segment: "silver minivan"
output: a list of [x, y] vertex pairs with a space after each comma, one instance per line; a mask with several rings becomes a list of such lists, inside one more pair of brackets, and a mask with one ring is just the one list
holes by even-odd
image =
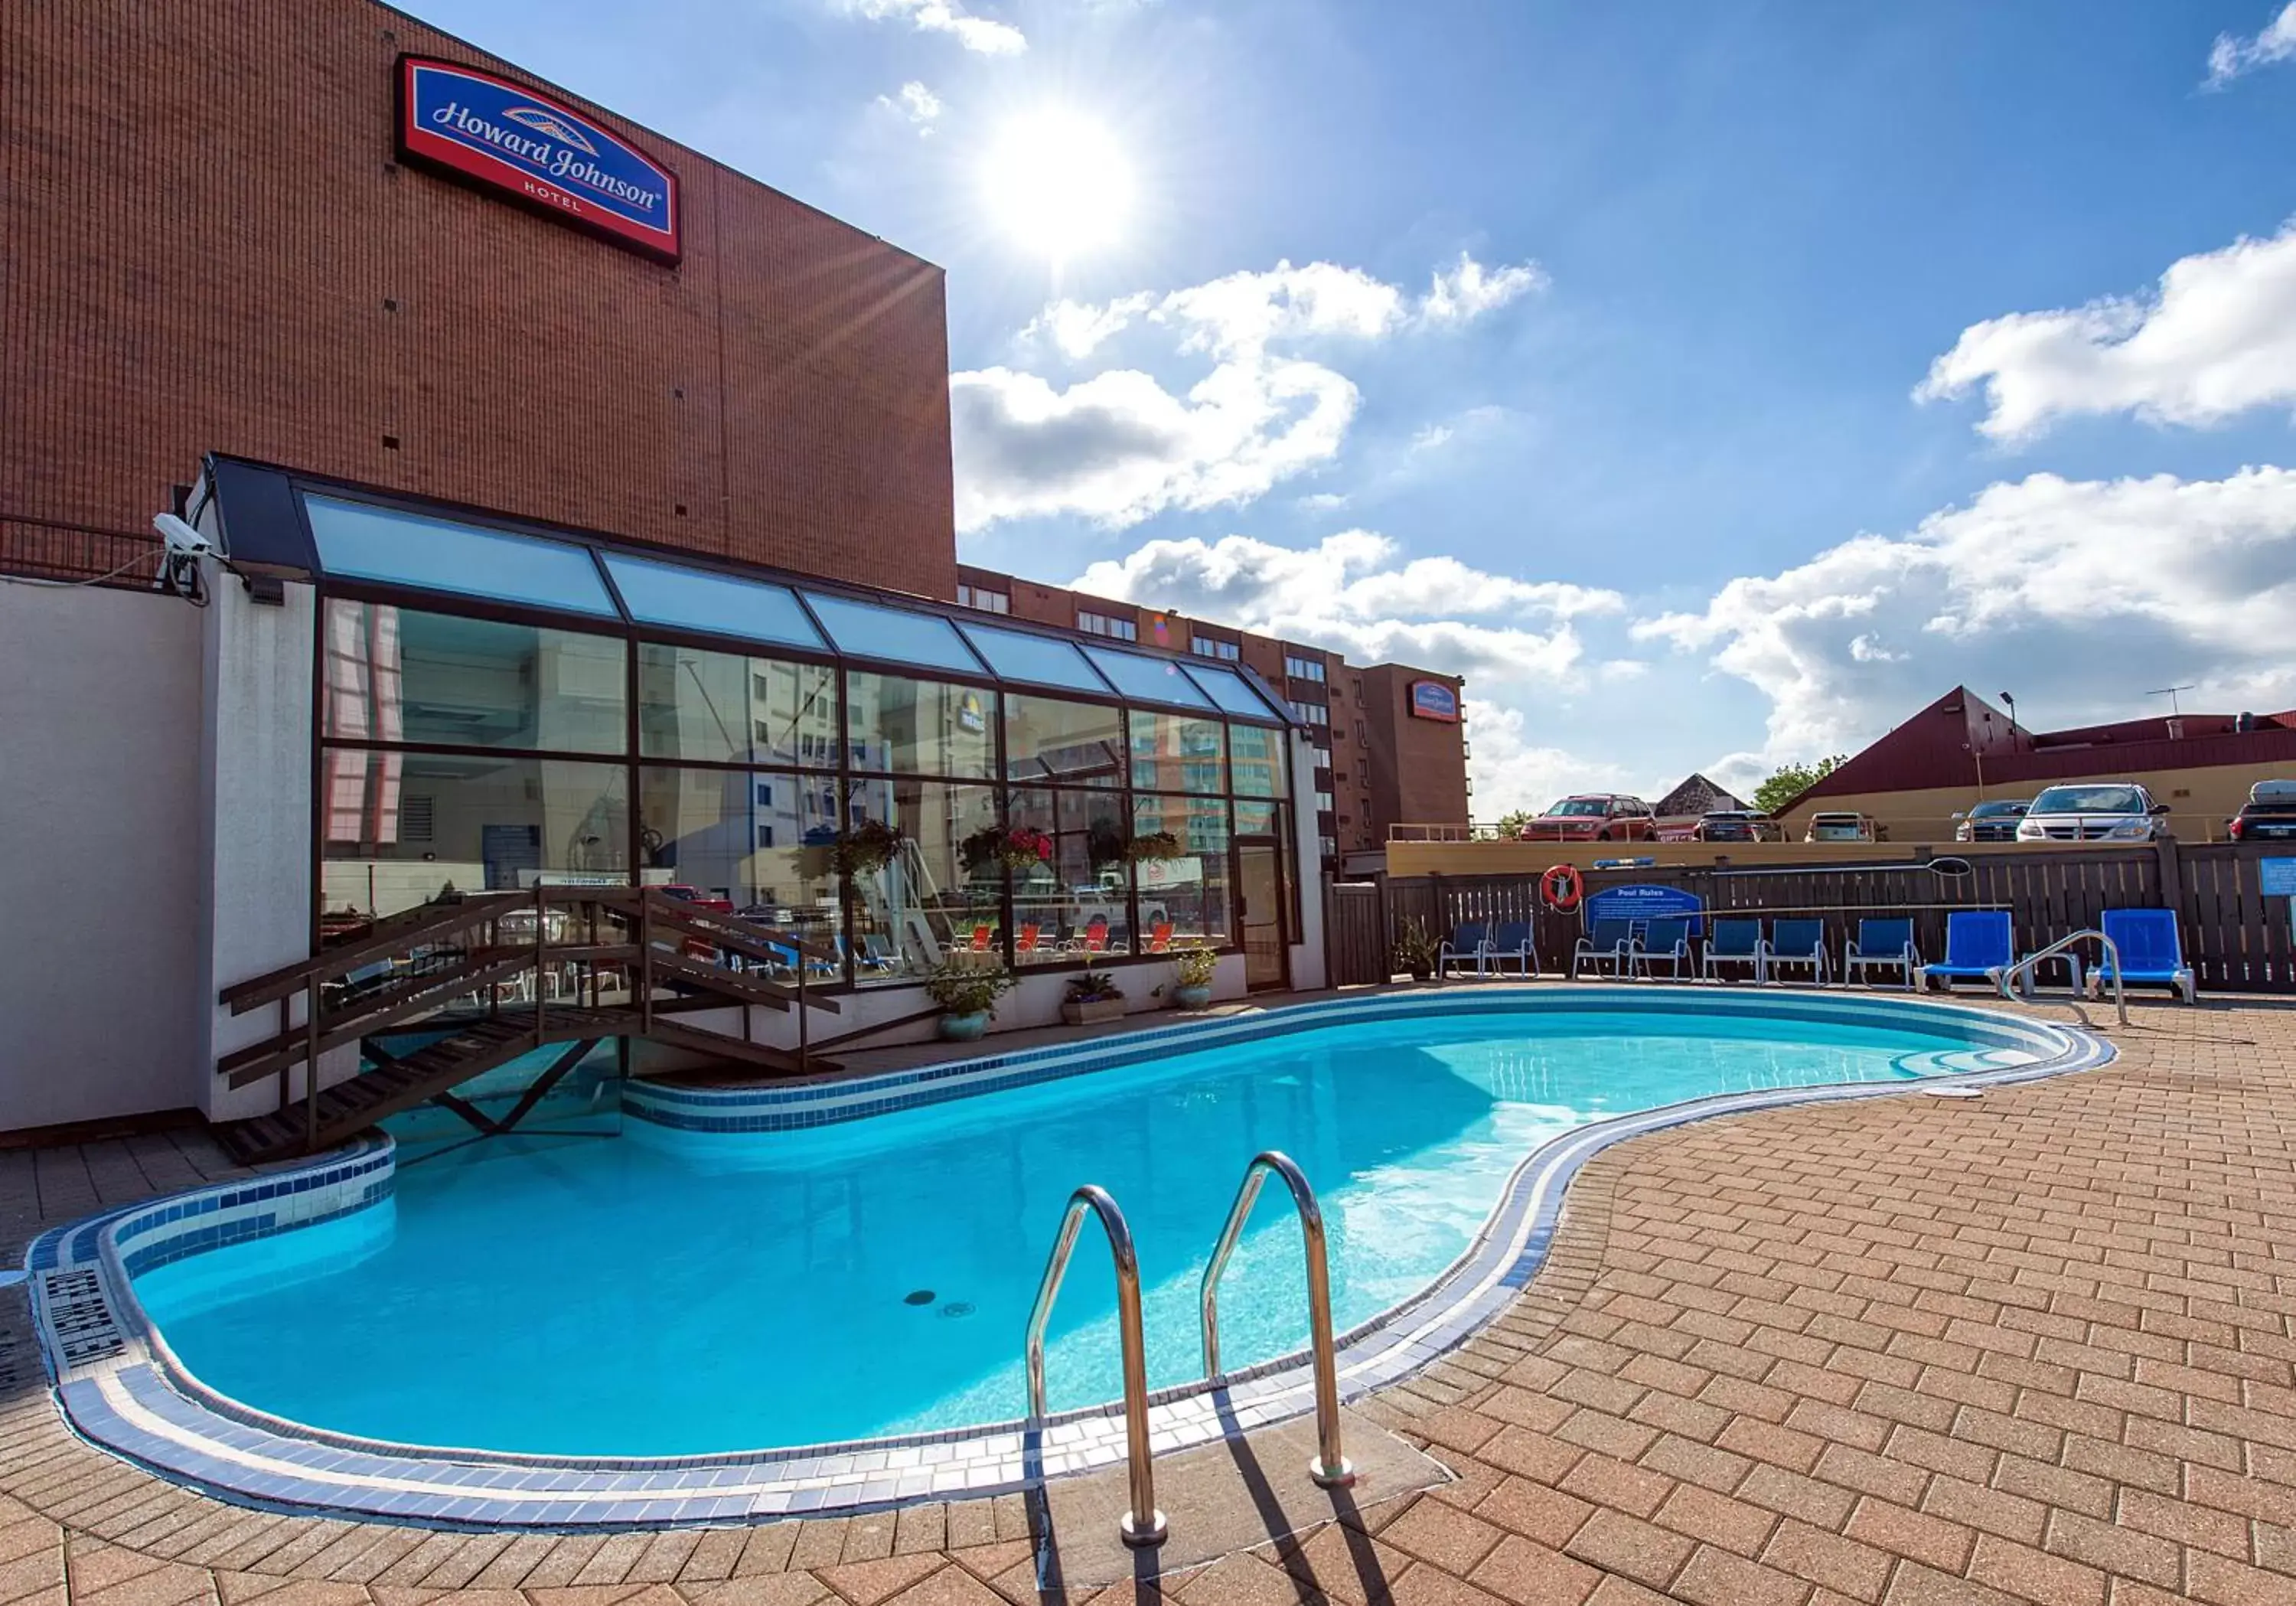
[[2148, 841], [2167, 834], [2168, 804], [2155, 802], [2142, 785], [2133, 782], [2097, 782], [2053, 786], [2038, 793], [2017, 827], [2016, 838], [2020, 843]]

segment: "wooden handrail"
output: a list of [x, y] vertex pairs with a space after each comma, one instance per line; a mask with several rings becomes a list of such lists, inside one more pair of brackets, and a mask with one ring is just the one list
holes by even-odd
[[[841, 954], [805, 940], [777, 927], [724, 912], [704, 909], [689, 901], [650, 888], [644, 889], [647, 902], [673, 923], [698, 936], [709, 936], [713, 931], [727, 933], [748, 943], [767, 945], [782, 951], [841, 966]], [[718, 945], [749, 953], [741, 942], [720, 942]]]
[[369, 936], [356, 943], [340, 945], [221, 990], [217, 999], [238, 1015], [299, 992], [308, 980], [337, 981], [356, 968], [426, 941], [491, 919], [525, 902], [519, 894], [484, 894], [470, 895], [455, 903], [424, 907], [379, 923]]

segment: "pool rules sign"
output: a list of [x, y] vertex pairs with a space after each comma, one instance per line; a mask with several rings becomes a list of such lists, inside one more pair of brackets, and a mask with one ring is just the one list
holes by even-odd
[[2262, 895], [2267, 897], [2285, 896], [2289, 898], [2292, 939], [2296, 939], [2296, 857], [2267, 857], [2259, 861], [2259, 889]]

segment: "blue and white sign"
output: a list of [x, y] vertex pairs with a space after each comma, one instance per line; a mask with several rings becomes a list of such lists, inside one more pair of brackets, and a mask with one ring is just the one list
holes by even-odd
[[2296, 897], [2296, 857], [2267, 857], [2259, 861], [2259, 871], [2261, 894], [2265, 896], [2284, 896]]
[[402, 157], [497, 192], [627, 247], [674, 265], [683, 252], [676, 175], [636, 147], [584, 115], [522, 85], [472, 67], [405, 54], [399, 59], [398, 144]]
[[1447, 722], [1458, 722], [1460, 716], [1458, 696], [1452, 688], [1439, 681], [1423, 679], [1412, 682], [1409, 687], [1409, 712], [1414, 717]]
[[1646, 920], [1655, 918], [1684, 918], [1690, 921], [1690, 934], [1702, 935], [1702, 902], [1696, 896], [1675, 887], [1659, 885], [1636, 884], [1605, 889], [1589, 895], [1584, 902], [1584, 917], [1589, 924], [1597, 919]]

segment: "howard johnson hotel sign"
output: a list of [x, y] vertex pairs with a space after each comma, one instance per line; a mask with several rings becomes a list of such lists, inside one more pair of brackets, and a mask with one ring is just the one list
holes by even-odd
[[398, 61], [398, 148], [403, 158], [511, 198], [663, 262], [675, 264], [682, 254], [676, 176], [632, 145], [580, 114], [528, 88], [479, 69], [406, 54]]

